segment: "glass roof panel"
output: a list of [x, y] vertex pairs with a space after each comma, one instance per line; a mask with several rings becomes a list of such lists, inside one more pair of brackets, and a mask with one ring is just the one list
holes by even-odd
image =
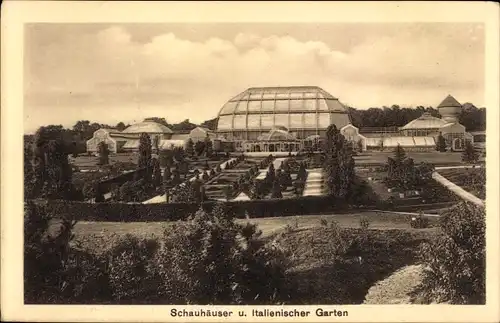
[[274, 121], [275, 126], [283, 126], [287, 128], [289, 128], [288, 115], [289, 114], [276, 114], [275, 117], [275, 123]]
[[254, 94], [250, 94], [250, 100], [261, 100], [262, 96], [262, 93], [252, 93]]
[[248, 101], [240, 101], [235, 111], [236, 112], [246, 112], [247, 110]]
[[291, 114], [290, 115], [290, 128], [302, 128], [302, 119], [303, 114], [299, 113], [293, 113]]
[[248, 128], [255, 129], [259, 129], [260, 127], [260, 116], [259, 114], [256, 114], [252, 115], [248, 115]]
[[275, 111], [278, 112], [283, 112], [288, 111], [289, 107], [289, 101], [287, 100], [278, 100], [276, 101], [275, 102], [275, 107], [276, 107]]
[[262, 127], [266, 128], [270, 128], [274, 126], [274, 115], [270, 114], [264, 114], [262, 115], [261, 116], [261, 123]]
[[291, 111], [304, 110], [304, 100], [290, 100], [290, 109]]
[[220, 116], [218, 122], [217, 128], [220, 129], [231, 129], [232, 127], [232, 121], [233, 115], [229, 115], [227, 116]]
[[304, 128], [314, 128], [314, 130], [317, 126], [317, 123], [316, 114], [311, 114], [307, 113], [305, 114], [304, 115]]
[[313, 98], [313, 99], [317, 97], [317, 93], [315, 92], [308, 92], [304, 93], [304, 98]]
[[235, 130], [236, 129], [245, 129], [246, 127], [246, 115], [235, 115], [234, 117], [234, 121], [233, 121]]
[[318, 128], [327, 128], [330, 124], [330, 113], [319, 113], [318, 116]]
[[331, 100], [326, 100], [326, 102], [328, 106], [330, 111], [346, 111], [346, 110], [342, 104], [337, 100], [333, 100], [329, 99]]
[[248, 104], [248, 111], [254, 112], [258, 111], [257, 112], [261, 110], [261, 102], [263, 101], [249, 101]]
[[275, 93], [264, 93], [262, 97], [263, 100], [270, 100], [271, 98], [273, 101], [276, 95]]
[[306, 100], [304, 100], [304, 109], [310, 111], [315, 111], [316, 109], [316, 101], [318, 100], [308, 99]]
[[299, 93], [295, 92], [296, 93], [290, 93], [290, 98], [293, 99], [303, 99], [304, 95], [303, 97], [304, 93], [300, 93], [299, 91]]
[[249, 95], [249, 93], [245, 93], [239, 98], [237, 99], [242, 100], [248, 100], [249, 98], [250, 93]]
[[276, 95], [276, 99], [287, 99], [289, 98], [289, 94], [291, 93], [277, 93]]
[[274, 101], [262, 101], [262, 111], [274, 111]]
[[238, 102], [227, 102], [223, 107], [220, 113], [223, 114], [227, 114], [234, 113], [234, 111]]
[[323, 99], [319, 99], [318, 102], [318, 110], [321, 111], [329, 111], [328, 105], [327, 104], [325, 100]]

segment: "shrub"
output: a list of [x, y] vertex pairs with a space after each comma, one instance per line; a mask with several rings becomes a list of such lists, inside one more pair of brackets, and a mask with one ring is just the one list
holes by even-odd
[[420, 251], [420, 257], [426, 266], [421, 287], [422, 297], [428, 302], [450, 302], [454, 304], [485, 304], [485, 213], [484, 209], [468, 203], [462, 203], [442, 214], [440, 220], [440, 228], [443, 234], [434, 241], [423, 245]]
[[116, 246], [115, 246], [106, 253], [108, 273], [113, 299], [119, 302], [143, 302], [148, 303], [158, 297], [160, 285], [160, 280], [159, 276], [152, 260], [159, 247], [158, 241], [153, 239], [140, 239], [129, 234], [119, 240]]
[[25, 303], [51, 304], [60, 303], [82, 303], [94, 301], [101, 301], [110, 297], [107, 279], [102, 262], [95, 256], [71, 247], [70, 243], [73, 239], [72, 229], [77, 222], [62, 218], [57, 222], [44, 206], [36, 205], [32, 202], [27, 202], [25, 206], [24, 215], [24, 297]]
[[411, 217], [410, 222], [410, 226], [413, 228], [427, 228], [429, 225], [429, 220], [423, 214], [423, 212], [420, 212], [417, 216]]
[[157, 255], [156, 261], [162, 278], [162, 293], [174, 303], [216, 304], [261, 303], [278, 302], [286, 295], [284, 285], [284, 277], [285, 268], [279, 251], [264, 245], [262, 241], [258, 239], [260, 233], [255, 226], [248, 224], [243, 226], [235, 223], [231, 215], [221, 206], [217, 206], [210, 214], [200, 209], [189, 222], [176, 224], [174, 230], [165, 233], [164, 242]]
[[360, 226], [363, 230], [367, 230], [369, 228], [370, 224], [370, 222], [368, 218], [364, 216], [360, 218]]

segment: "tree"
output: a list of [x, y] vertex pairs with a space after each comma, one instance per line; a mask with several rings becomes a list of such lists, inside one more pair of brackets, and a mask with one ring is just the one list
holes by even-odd
[[205, 142], [203, 141], [197, 141], [194, 146], [194, 149], [197, 156], [202, 156], [205, 151]]
[[116, 126], [116, 128], [118, 131], [122, 131], [126, 129], [127, 127], [123, 122], [119, 122]]
[[232, 198], [233, 194], [233, 187], [231, 185], [227, 185], [223, 187], [223, 189], [224, 195], [227, 201], [228, 201]]
[[218, 122], [218, 118], [217, 117], [209, 120], [207, 120], [200, 124], [200, 126], [207, 128], [211, 130], [216, 130], [217, 122]]
[[274, 198], [282, 198], [282, 189], [280, 184], [278, 180], [275, 180], [272, 185], [271, 197]]
[[39, 127], [35, 135], [33, 143], [33, 197], [40, 196], [55, 199], [75, 199], [76, 193], [75, 189], [72, 183], [72, 170], [68, 160], [69, 151], [64, 140], [64, 129], [60, 126]]
[[334, 124], [328, 127], [324, 144], [324, 156], [323, 167], [326, 173], [326, 185], [331, 196], [341, 199], [345, 198], [351, 190], [351, 187], [354, 180], [354, 160], [352, 156], [352, 148]]
[[180, 173], [178, 169], [176, 168], [175, 168], [172, 173], [172, 185], [175, 186], [181, 183]]
[[436, 151], [442, 152], [446, 152], [447, 147], [445, 139], [441, 133], [439, 133], [439, 134], [436, 141]]
[[109, 152], [108, 145], [104, 142], [99, 142], [97, 149], [98, 147], [99, 158], [98, 165], [108, 165], [109, 163]]
[[395, 160], [397, 164], [401, 164], [404, 160], [406, 157], [406, 153], [403, 147], [402, 148], [399, 144], [395, 147], [394, 152], [394, 160]]
[[153, 141], [152, 145], [154, 148], [154, 150], [155, 154], [159, 154], [159, 150], [160, 140], [159, 136], [155, 136], [153, 137]]
[[468, 163], [477, 163], [479, 156], [473, 145], [470, 141], [466, 141], [465, 148], [462, 154], [462, 161]]
[[429, 243], [425, 243], [419, 252], [422, 260], [425, 265], [421, 289], [422, 295], [427, 302], [449, 302], [453, 304], [485, 304], [485, 292], [486, 288], [485, 273], [485, 259], [486, 255], [485, 240], [485, 229], [486, 225], [484, 208], [479, 207], [469, 203], [462, 202], [456, 206], [445, 211], [440, 217], [439, 225], [441, 233]]
[[146, 133], [142, 133], [139, 140], [139, 151], [138, 168], [144, 168], [150, 165], [152, 149], [151, 140], [148, 134]]
[[213, 155], [213, 144], [210, 138], [207, 133], [207, 135], [205, 139], [204, 138], [205, 154], [208, 159], [209, 158]]
[[194, 143], [192, 139], [190, 138], [189, 138], [186, 145], [186, 152], [189, 157], [193, 157], [195, 152], [194, 149]]
[[158, 159], [154, 158], [151, 161], [151, 166], [153, 174], [153, 184], [155, 187], [159, 187], [162, 183], [162, 177], [161, 170]]

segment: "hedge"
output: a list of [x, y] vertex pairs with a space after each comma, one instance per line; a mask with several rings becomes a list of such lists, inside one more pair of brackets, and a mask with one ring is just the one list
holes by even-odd
[[[89, 203], [73, 201], [53, 200], [36, 200], [36, 204], [44, 204], [55, 217], [65, 217], [79, 221], [89, 221], [96, 222], [100, 221], [119, 222], [155, 222], [185, 220], [199, 209], [201, 205], [194, 203], [164, 203], [152, 204], [130, 203]], [[366, 209], [405, 210], [411, 211], [417, 209], [421, 210], [449, 206], [451, 203], [445, 203], [425, 205], [403, 205], [405, 206], [379, 204], [353, 208], [349, 206], [343, 201], [336, 201], [328, 196], [308, 196], [288, 199], [271, 199], [223, 202], [237, 218], [243, 218], [248, 215], [253, 218], [319, 214], [330, 212], [340, 213]], [[218, 201], [205, 201], [202, 205], [203, 209], [209, 212]]]

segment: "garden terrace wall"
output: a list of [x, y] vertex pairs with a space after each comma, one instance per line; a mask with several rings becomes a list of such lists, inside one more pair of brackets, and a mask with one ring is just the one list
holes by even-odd
[[[200, 205], [193, 203], [161, 203], [157, 204], [125, 203], [91, 203], [56, 200], [36, 200], [37, 205], [45, 205], [48, 211], [56, 217], [65, 217], [79, 221], [139, 222], [152, 222], [184, 220], [199, 209]], [[372, 206], [365, 206], [361, 208], [350, 208], [342, 201], [336, 202], [329, 196], [307, 196], [290, 199], [275, 199], [223, 202], [238, 218], [243, 218], [248, 214], [251, 218], [320, 214], [334, 211], [337, 213], [359, 211], [364, 209], [385, 208], [385, 205]], [[418, 205], [419, 209], [426, 209], [449, 206], [448, 202], [428, 205]], [[207, 201], [202, 204], [205, 210], [210, 211], [217, 202], [213, 201]], [[403, 210], [410, 206], [400, 206], [394, 205], [386, 209]]]

